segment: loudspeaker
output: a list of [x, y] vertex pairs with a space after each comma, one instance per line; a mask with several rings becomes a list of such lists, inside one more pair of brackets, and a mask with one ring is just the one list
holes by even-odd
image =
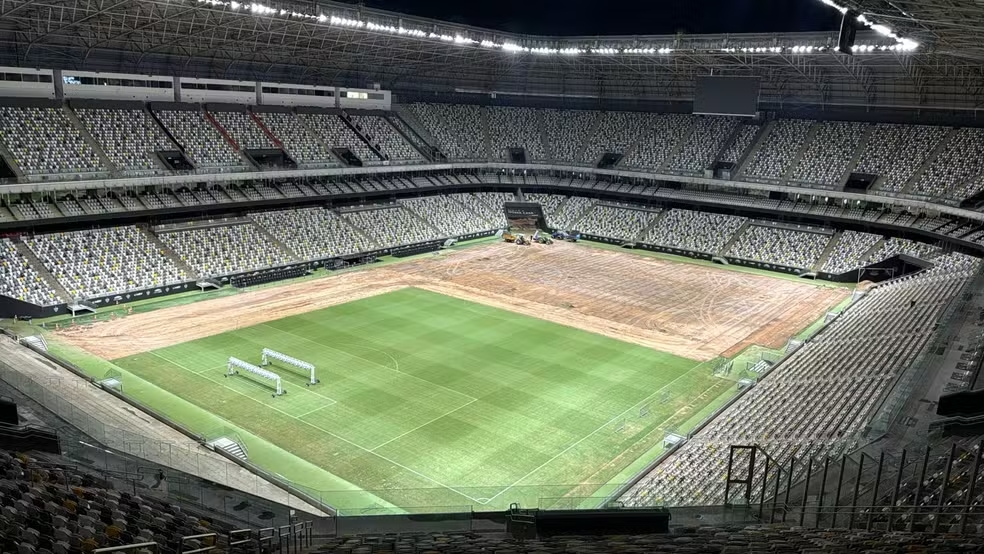
[[859, 24], [857, 20], [859, 14], [857, 11], [849, 9], [844, 15], [842, 19], [838, 41], [838, 46], [837, 50], [841, 53], [848, 55], [853, 55], [853, 47], [855, 43], [857, 29]]

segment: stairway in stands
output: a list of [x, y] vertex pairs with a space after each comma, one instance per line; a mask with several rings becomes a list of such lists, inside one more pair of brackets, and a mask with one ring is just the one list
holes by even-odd
[[147, 224], [142, 224], [138, 223], [136, 226], [137, 230], [145, 236], [150, 242], [156, 246], [161, 253], [177, 268], [185, 272], [189, 279], [197, 280], [201, 277], [195, 271], [170, 248], [164, 244], [150, 228]]
[[60, 299], [67, 302], [73, 300], [73, 297], [54, 276], [28, 246], [22, 242], [20, 236], [15, 236], [10, 239], [18, 252], [22, 255], [41, 277], [56, 293]]
[[821, 270], [828, 260], [839, 242], [844, 232], [839, 230], [838, 229], [828, 241], [821, 255], [811, 269], [817, 272]]
[[717, 255], [720, 256], [726, 256], [732, 247], [751, 225], [751, 220], [746, 219], [741, 226], [725, 244]]

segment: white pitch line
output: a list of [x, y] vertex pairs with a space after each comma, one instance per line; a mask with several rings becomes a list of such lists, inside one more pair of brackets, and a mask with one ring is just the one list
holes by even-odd
[[370, 449], [370, 453], [411, 433], [439, 420], [477, 401], [479, 399], [474, 399], [454, 409], [428, 421], [409, 430]]
[[658, 393], [665, 389], [680, 379], [709, 362], [702, 362], [655, 391], [640, 401], [634, 404], [593, 431], [572, 444], [498, 493], [487, 500], [483, 504], [489, 503], [499, 496], [506, 492], [541, 469], [554, 461], [584, 441], [619, 419], [640, 405], [646, 402]]
[[[359, 449], [369, 453], [385, 461], [410, 472], [418, 476], [469, 499], [477, 504], [483, 504], [479, 500], [456, 489], [391, 459], [374, 452], [350, 440], [336, 434], [310, 422], [301, 419], [275, 406], [260, 402], [251, 396], [228, 386], [223, 383], [205, 375], [201, 376], [235, 393], [245, 397], [295, 420], [303, 424], [314, 428], [328, 435]], [[153, 352], [150, 353], [160, 358], [186, 370], [191, 371], [186, 367]]]
[[330, 405], [321, 406], [308, 411], [297, 416], [299, 418], [301, 418], [316, 412], [322, 409], [327, 408], [335, 404], [328, 404]]
[[424, 379], [412, 374], [404, 372], [398, 369], [388, 367], [384, 365], [369, 359], [322, 343], [297, 334], [292, 332], [274, 327], [266, 323], [261, 323], [260, 325], [293, 336], [297, 338], [340, 353], [358, 359], [362, 360], [375, 366], [424, 382], [431, 386], [438, 387], [466, 398], [472, 401], [477, 400], [477, 398], [434, 382]]

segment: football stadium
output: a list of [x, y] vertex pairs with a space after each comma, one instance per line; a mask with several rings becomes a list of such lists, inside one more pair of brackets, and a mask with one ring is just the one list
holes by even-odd
[[[648, 34], [589, 17], [545, 27], [535, 6], [526, 14], [500, 6], [508, 25], [467, 8], [400, 8], [398, 3], [175, 1], [6, 0], [0, 7], [0, 549], [21, 554], [260, 552], [369, 554], [377, 552], [976, 552], [984, 549], [984, 138], [981, 5], [933, 1], [801, 0], [775, 13], [740, 2], [741, 18], [689, 13], [684, 31]], [[654, 30], [673, 25], [675, 0]]]

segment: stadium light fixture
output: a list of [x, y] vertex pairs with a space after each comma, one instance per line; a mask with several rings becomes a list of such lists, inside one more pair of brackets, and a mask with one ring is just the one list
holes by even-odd
[[[856, 17], [857, 22], [871, 29], [881, 35], [895, 40], [897, 44], [902, 46], [894, 50], [908, 52], [916, 50], [919, 45], [916, 41], [900, 37], [896, 32], [886, 25], [872, 21], [866, 15], [862, 14]], [[840, 13], [845, 14], [849, 11], [848, 7], [839, 4], [834, 0], [819, 0], [823, 4], [837, 9]]]

